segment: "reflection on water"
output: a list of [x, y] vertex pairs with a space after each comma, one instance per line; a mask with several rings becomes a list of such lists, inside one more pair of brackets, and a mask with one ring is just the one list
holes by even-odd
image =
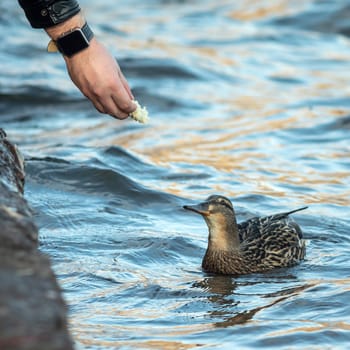
[[[282, 289], [271, 293], [262, 292], [259, 296], [267, 299], [264, 305], [253, 308], [245, 308], [244, 304], [239, 301], [235, 301], [235, 297], [239, 296], [253, 299], [256, 298], [259, 293], [243, 293], [239, 291], [246, 286], [248, 290], [261, 283], [262, 282], [251, 282], [253, 281], [239, 283], [229, 276], [212, 276], [194, 284], [195, 287], [200, 287], [206, 292], [210, 293], [208, 300], [215, 305], [215, 310], [209, 312], [210, 317], [214, 320], [220, 320], [213, 323], [217, 327], [229, 327], [241, 324], [244, 324], [252, 320], [257, 313], [263, 310], [274, 306], [277, 304], [297, 295], [302, 293], [306, 289], [311, 287], [311, 285], [305, 285]], [[238, 292], [234, 290], [238, 288]], [[271, 280], [269, 283], [273, 283]]]
[[[95, 32], [118, 58], [138, 100], [150, 110], [152, 120], [145, 126], [129, 121], [120, 122], [98, 114], [67, 79], [62, 58], [44, 51], [47, 38], [43, 32], [30, 30], [15, 1], [3, 0], [0, 5], [0, 26], [6, 34], [0, 54], [0, 118], [9, 136], [18, 143], [26, 158], [26, 196], [35, 210], [41, 238], [41, 249], [50, 255], [69, 307], [70, 325], [78, 349], [229, 349], [235, 348], [345, 349], [350, 341], [349, 296], [350, 287], [348, 257], [350, 248], [348, 208], [350, 199], [349, 184], [350, 73], [349, 6], [346, 1], [247, 1], [138, 1], [84, 1], [84, 7]], [[195, 218], [182, 209], [182, 205], [216, 193], [232, 198], [239, 221], [259, 214], [266, 215], [307, 205], [310, 209], [294, 216], [303, 228], [307, 242], [307, 259], [298, 266], [269, 273], [238, 277], [207, 275], [200, 268], [207, 242], [207, 229], [201, 218]]]

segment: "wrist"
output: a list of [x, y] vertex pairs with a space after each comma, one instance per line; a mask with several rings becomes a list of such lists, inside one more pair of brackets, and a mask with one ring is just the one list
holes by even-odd
[[50, 52], [56, 52], [58, 51], [62, 53], [64, 57], [71, 57], [77, 54], [86, 49], [90, 46], [90, 43], [94, 36], [93, 32], [86, 22], [82, 15], [78, 15], [61, 24], [46, 30], [52, 39], [49, 43], [47, 49]]
[[69, 62], [73, 62], [74, 60], [78, 59], [78, 61], [82, 59], [81, 58], [82, 56], [86, 57], [82, 60], [88, 60], [89, 54], [89, 50], [91, 53], [91, 50], [94, 51], [96, 47], [97, 41], [95, 37], [93, 37], [89, 43], [89, 47], [83, 50], [82, 50], [71, 56], [63, 55], [62, 56], [66, 63], [67, 64], [69, 64]]
[[47, 28], [45, 28], [46, 33], [49, 35], [51, 39], [55, 41], [64, 34], [70, 31], [75, 28], [81, 28], [85, 23], [86, 22], [84, 17], [81, 13], [81, 12], [76, 15], [61, 23], [51, 27]]

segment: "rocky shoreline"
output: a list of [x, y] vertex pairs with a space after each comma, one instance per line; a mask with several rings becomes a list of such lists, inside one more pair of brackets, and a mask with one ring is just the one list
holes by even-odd
[[4, 130], [0, 129], [0, 248], [0, 349], [13, 350], [23, 349], [28, 350], [68, 350], [73, 349], [72, 339], [69, 334], [67, 323], [66, 307], [48, 257], [38, 250], [38, 230], [35, 224], [32, 211], [23, 196], [25, 175], [24, 170], [24, 162], [18, 150], [7, 138]]

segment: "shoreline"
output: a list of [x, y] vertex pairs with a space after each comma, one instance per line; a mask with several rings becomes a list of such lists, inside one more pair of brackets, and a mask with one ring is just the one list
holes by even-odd
[[55, 276], [51, 267], [50, 259], [44, 254], [38, 250], [38, 229], [35, 224], [32, 210], [23, 196], [25, 177], [23, 160], [17, 148], [7, 138], [5, 131], [0, 128], [0, 221], [1, 225], [0, 238], [2, 243], [0, 249], [0, 298], [1, 302], [0, 323], [0, 348], [10, 350], [24, 349], [29, 350], [73, 350], [73, 342], [68, 330], [67, 319], [67, 308]]

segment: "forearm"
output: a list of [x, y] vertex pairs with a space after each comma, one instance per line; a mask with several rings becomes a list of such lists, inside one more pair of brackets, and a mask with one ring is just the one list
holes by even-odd
[[56, 25], [60, 24], [68, 20], [76, 15], [80, 12], [80, 6], [76, 0], [17, 0], [25, 12], [27, 18], [33, 28], [49, 28]]
[[84, 95], [90, 99], [98, 111], [111, 115], [120, 119], [127, 118], [136, 108], [130, 88], [120, 69], [118, 64], [114, 57], [95, 39], [89, 27], [84, 26], [85, 20], [81, 12], [77, 0], [18, 0], [24, 10], [31, 25], [35, 28], [44, 28], [48, 35], [55, 41], [54, 45], [59, 48], [63, 55], [68, 72], [72, 80]]

